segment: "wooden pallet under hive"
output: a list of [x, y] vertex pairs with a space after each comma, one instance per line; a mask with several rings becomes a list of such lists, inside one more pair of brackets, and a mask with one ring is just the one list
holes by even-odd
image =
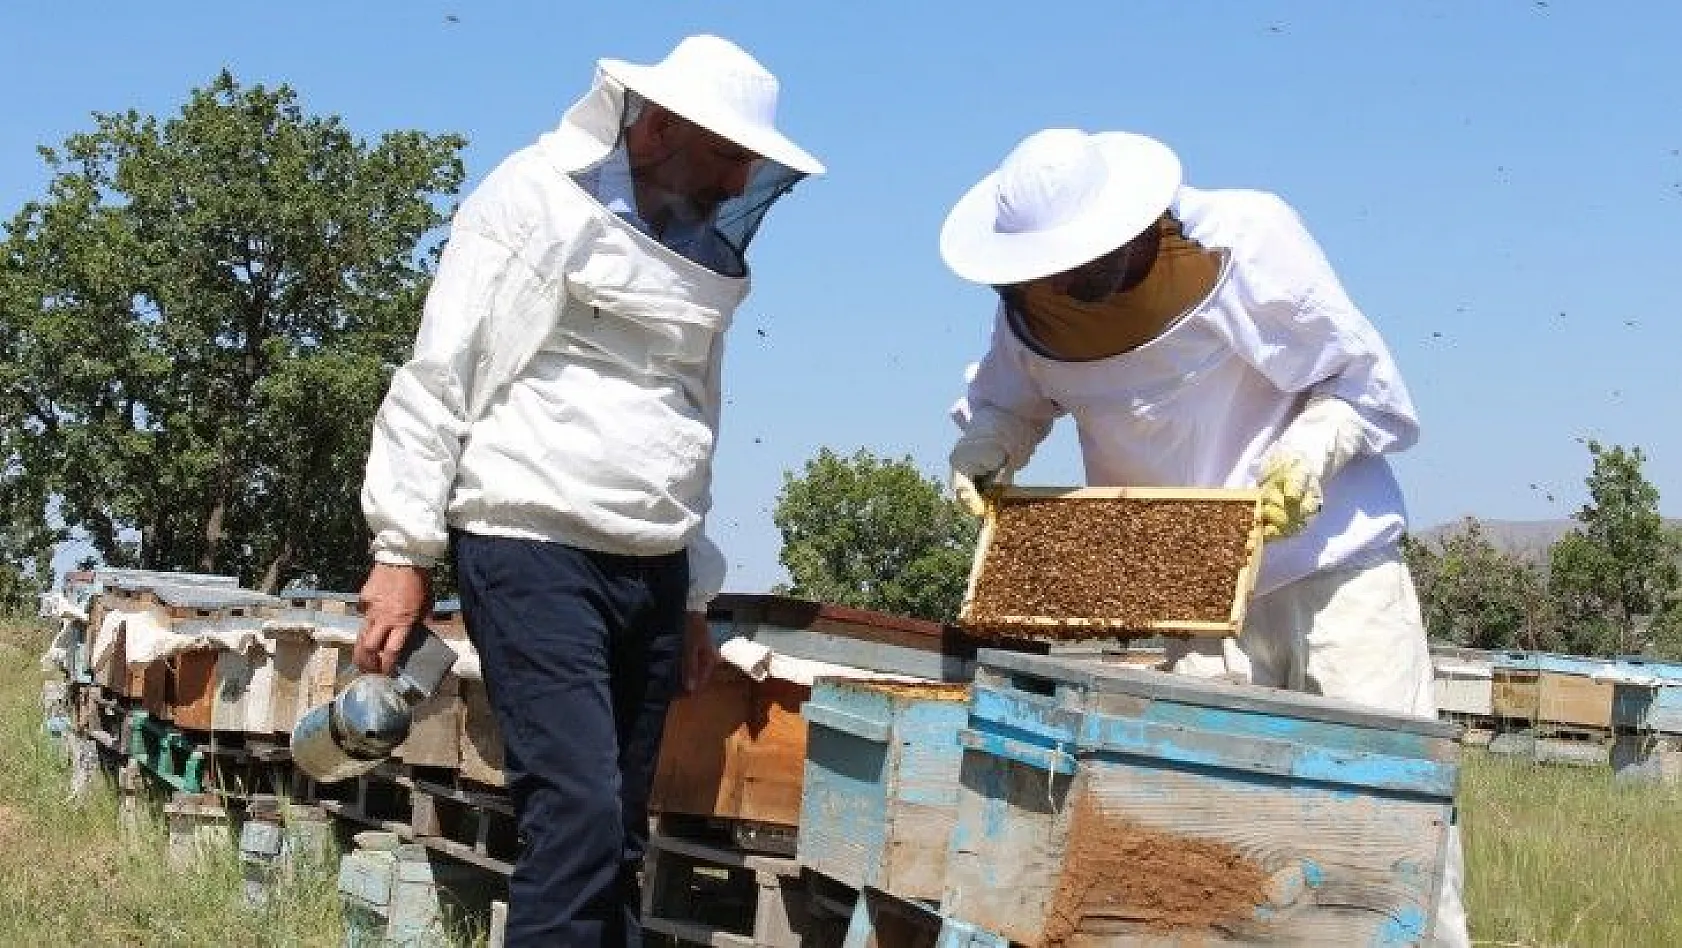
[[1259, 490], [1245, 489], [1155, 488], [1009, 488], [994, 496], [983, 525], [959, 619], [961, 625], [978, 632], [1055, 639], [1164, 635], [1227, 636], [1239, 633], [1259, 567], [1262, 548]]

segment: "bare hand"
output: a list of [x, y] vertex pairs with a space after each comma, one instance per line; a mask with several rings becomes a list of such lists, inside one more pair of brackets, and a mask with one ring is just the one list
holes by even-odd
[[365, 618], [352, 656], [357, 667], [366, 672], [390, 673], [413, 625], [425, 618], [431, 610], [430, 573], [426, 568], [375, 563], [360, 593]]
[[683, 686], [685, 694], [694, 694], [706, 685], [719, 659], [717, 648], [712, 638], [705, 612], [688, 612], [686, 616], [682, 657], [683, 663]]

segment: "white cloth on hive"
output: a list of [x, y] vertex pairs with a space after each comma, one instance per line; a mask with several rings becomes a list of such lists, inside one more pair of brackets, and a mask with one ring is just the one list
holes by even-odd
[[920, 677], [886, 673], [779, 654], [766, 646], [738, 636], [724, 642], [719, 649], [722, 659], [757, 682], [769, 678], [809, 686], [818, 678], [826, 677], [911, 683], [924, 683], [932, 680]]

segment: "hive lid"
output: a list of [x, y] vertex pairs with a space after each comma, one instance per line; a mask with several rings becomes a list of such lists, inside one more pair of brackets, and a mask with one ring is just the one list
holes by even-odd
[[1389, 713], [1351, 702], [1304, 693], [1197, 678], [1122, 665], [1097, 663], [987, 649], [980, 651], [977, 663], [986, 670], [1047, 680], [1098, 694], [1123, 694], [1140, 698], [1233, 711], [1253, 712], [1276, 717], [1382, 729], [1453, 740], [1459, 734], [1458, 726], [1434, 719]]
[[209, 610], [219, 610], [278, 605], [280, 601], [274, 597], [250, 590], [218, 585], [174, 584], [158, 582], [148, 582], [134, 585], [112, 583], [112, 588], [120, 592], [149, 594], [164, 606], [175, 608]]
[[970, 659], [983, 644], [1038, 652], [1046, 650], [1042, 644], [1028, 641], [974, 636], [956, 626], [922, 619], [781, 595], [727, 593], [717, 596], [708, 607], [709, 619], [756, 638], [768, 630], [807, 632]]
[[237, 588], [237, 577], [215, 574], [102, 567], [91, 571], [91, 581], [109, 588], [138, 591], [151, 589], [158, 586], [211, 586], [221, 588]]

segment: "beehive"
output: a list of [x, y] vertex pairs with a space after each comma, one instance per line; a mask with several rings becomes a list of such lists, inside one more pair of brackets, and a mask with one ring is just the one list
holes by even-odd
[[1454, 724], [1398, 715], [1318, 696], [1200, 679], [1107, 663], [984, 650], [980, 653], [967, 724], [956, 736], [963, 749], [941, 907], [942, 914], [1009, 939], [1011, 944], [1080, 946], [1225, 944], [1402, 946], [1426, 942], [1445, 872], [1461, 757]]
[[809, 724], [798, 850], [801, 865], [856, 889], [866, 886], [906, 899], [940, 899], [945, 874], [946, 846], [952, 830], [957, 803], [961, 750], [956, 737], [967, 720], [969, 688], [966, 684], [911, 684], [827, 678], [818, 680], [801, 712]]
[[1234, 635], [1240, 628], [1259, 564], [1262, 546], [1259, 491], [1244, 489], [1136, 488], [1012, 488], [998, 494], [990, 506], [980, 537], [960, 618], [961, 625], [980, 632], [1066, 639], [1114, 635]]

